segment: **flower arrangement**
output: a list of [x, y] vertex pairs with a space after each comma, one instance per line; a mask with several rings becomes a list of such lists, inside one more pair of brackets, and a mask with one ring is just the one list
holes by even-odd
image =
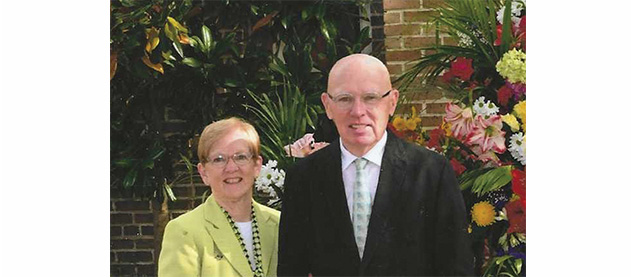
[[402, 116], [398, 115], [393, 118], [392, 122], [388, 123], [388, 127], [386, 127], [399, 137], [403, 138], [409, 142], [415, 143], [422, 144], [424, 139], [421, 133], [423, 133], [421, 123], [422, 119], [420, 117], [417, 113], [416, 108], [413, 106], [411, 107], [412, 113], [409, 117], [407, 116]]
[[421, 133], [428, 140], [416, 142], [447, 157], [457, 175], [469, 213], [470, 221], [469, 232], [473, 241], [476, 260], [476, 273], [485, 276], [525, 276], [526, 228], [526, 25], [526, 1], [475, 1], [447, 0], [445, 6], [439, 8], [434, 21], [440, 30], [459, 40], [457, 45], [436, 45], [429, 48], [435, 52], [421, 58], [415, 66], [401, 77], [403, 88], [418, 76], [422, 82], [433, 83], [453, 91], [457, 97], [446, 105], [444, 118], [440, 127]]
[[281, 203], [285, 175], [285, 171], [281, 169], [277, 169], [277, 161], [273, 160], [269, 160], [261, 169], [259, 175], [255, 181], [256, 196], [268, 206], [272, 207], [279, 206]]

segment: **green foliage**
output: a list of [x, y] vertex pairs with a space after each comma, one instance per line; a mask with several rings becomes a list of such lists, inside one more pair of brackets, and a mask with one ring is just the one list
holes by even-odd
[[318, 106], [308, 103], [306, 97], [297, 86], [288, 83], [281, 86], [282, 94], [279, 95], [277, 90], [274, 91], [274, 98], [271, 98], [266, 94], [257, 95], [250, 91], [247, 91], [254, 100], [257, 105], [244, 105], [254, 113], [260, 123], [259, 128], [259, 133], [261, 134], [262, 150], [264, 156], [269, 159], [278, 161], [279, 168], [285, 168], [293, 162], [293, 158], [287, 156], [283, 147], [302, 137], [305, 133], [308, 127], [314, 128], [314, 122], [317, 117], [318, 111]]
[[511, 166], [503, 166], [501, 167], [494, 168], [483, 174], [473, 180], [471, 191], [477, 194], [478, 198], [479, 197], [486, 194], [491, 191], [498, 189], [509, 183], [512, 179], [511, 170], [514, 168]]
[[[110, 3], [110, 44], [111, 60], [110, 103], [111, 111], [110, 120], [111, 188], [129, 190], [142, 197], [171, 196], [167, 188], [176, 181], [183, 181], [179, 177], [182, 170], [176, 166], [184, 157], [191, 165], [196, 163], [194, 138], [209, 123], [228, 116], [240, 116], [254, 123], [263, 139], [282, 136], [282, 140], [269, 140], [264, 147], [275, 150], [277, 155], [283, 155], [285, 151], [278, 151], [281, 142], [301, 137], [307, 129], [312, 128], [319, 101], [318, 95], [326, 88], [326, 76], [333, 63], [342, 56], [360, 51], [370, 42], [367, 29], [359, 30], [358, 3], [351, 1], [199, 1], [152, 0], [145, 1], [117, 0]], [[304, 107], [274, 124], [294, 124], [269, 131], [262, 127], [264, 120], [246, 106], [261, 107], [255, 100], [268, 96], [289, 113], [291, 101], [302, 101]], [[296, 99], [283, 98], [285, 93]]]
[[506, 256], [495, 257], [489, 261], [488, 265], [483, 275], [483, 276], [487, 277], [494, 276], [505, 276], [514, 277], [518, 276], [521, 271], [522, 267], [522, 260], [514, 257], [510, 255], [504, 255]]
[[[418, 76], [421, 83], [435, 83], [436, 79], [444, 70], [449, 68], [451, 62], [457, 57], [462, 57], [473, 59], [476, 70], [472, 79], [480, 83], [488, 83], [490, 87], [498, 87], [505, 82], [495, 70], [494, 66], [515, 42], [515, 38], [511, 35], [510, 10], [511, 0], [507, 0], [503, 5], [508, 7], [505, 12], [501, 43], [498, 47], [493, 44], [497, 40], [495, 11], [502, 7], [499, 1], [485, 0], [448, 0], [445, 4], [437, 9], [438, 15], [433, 18], [431, 22], [437, 29], [455, 39], [462, 38], [470, 41], [470, 45], [436, 45], [422, 50], [433, 50], [433, 54], [426, 55], [417, 60], [413, 66], [395, 81], [401, 83], [401, 90], [405, 90]], [[463, 89], [450, 88], [459, 94]]]

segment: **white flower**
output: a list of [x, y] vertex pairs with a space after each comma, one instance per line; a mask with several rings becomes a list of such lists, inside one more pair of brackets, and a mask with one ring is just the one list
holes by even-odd
[[[515, 26], [518, 26], [521, 20], [520, 16], [522, 12], [523, 9], [525, 9], [525, 2], [527, 1], [523, 0], [525, 1], [513, 1], [511, 4], [511, 20]], [[498, 21], [499, 25], [503, 23], [503, 17], [505, 9], [505, 7], [502, 7], [501, 9], [497, 11], [497, 15], [496, 17]]]
[[511, 135], [510, 140], [509, 147], [508, 149], [512, 156], [521, 163], [521, 164], [525, 166], [526, 164], [526, 136], [521, 132]]
[[458, 31], [457, 34], [459, 39], [458, 44], [459, 46], [466, 47], [471, 47], [473, 46], [473, 42], [470, 37]]
[[485, 101], [485, 97], [481, 95], [481, 97], [477, 99], [474, 103], [473, 108], [475, 113], [487, 117], [492, 115], [496, 115], [499, 111], [499, 107], [490, 101]]
[[264, 165], [263, 165], [259, 174], [259, 175], [255, 181], [255, 189], [259, 192], [264, 196], [270, 199], [268, 203], [272, 203], [279, 200], [277, 193], [273, 186], [275, 186], [280, 189], [283, 190], [285, 175], [284, 170], [280, 170], [275, 168], [278, 163], [274, 160], [270, 160]]

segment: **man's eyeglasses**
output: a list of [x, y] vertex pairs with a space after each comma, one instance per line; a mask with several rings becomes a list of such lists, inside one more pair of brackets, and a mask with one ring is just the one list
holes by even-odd
[[[355, 96], [348, 94], [341, 94], [334, 97], [327, 92], [328, 97], [341, 109], [350, 109], [355, 101]], [[391, 93], [391, 89], [382, 95], [375, 93], [369, 93], [361, 95], [361, 99], [362, 103], [368, 107], [372, 108], [378, 104], [380, 100], [386, 97]]]
[[235, 164], [239, 166], [246, 165], [252, 158], [254, 156], [250, 153], [236, 153], [231, 156], [220, 154], [217, 155], [206, 159], [206, 162], [210, 163], [212, 167], [220, 168], [224, 168], [227, 164], [229, 159], [232, 159]]

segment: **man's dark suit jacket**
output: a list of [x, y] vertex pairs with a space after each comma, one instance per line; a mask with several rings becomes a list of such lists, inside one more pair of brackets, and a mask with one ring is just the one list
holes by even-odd
[[354, 237], [351, 219], [348, 211], [341, 170], [341, 156], [339, 140], [299, 161], [288, 171], [286, 176], [279, 235], [279, 257], [278, 276], [303, 276], [311, 273], [315, 276], [325, 275], [344, 276], [370, 275], [377, 276], [405, 275], [410, 276], [456, 276], [473, 275], [473, 257], [467, 235], [467, 223], [464, 202], [451, 165], [443, 156], [421, 147], [405, 142], [389, 132], [387, 139], [376, 193], [370, 218], [364, 257], [360, 260]]

